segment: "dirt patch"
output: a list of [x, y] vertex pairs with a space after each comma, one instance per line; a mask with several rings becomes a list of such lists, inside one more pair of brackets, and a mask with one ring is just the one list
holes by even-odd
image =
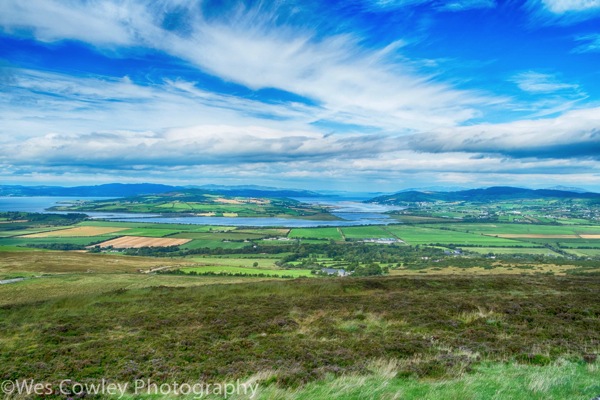
[[70, 228], [32, 234], [20, 236], [26, 238], [33, 238], [56, 237], [83, 237], [96, 236], [122, 231], [130, 228], [116, 227], [107, 227], [85, 226]]
[[153, 247], [164, 247], [181, 245], [191, 241], [191, 239], [169, 238], [159, 238], [135, 236], [123, 236], [118, 238], [109, 240], [93, 246], [88, 247], [92, 247], [98, 246], [103, 247], [107, 247], [111, 246], [114, 248], [130, 248]]
[[580, 235], [579, 236], [583, 239], [600, 239], [600, 234], [582, 234]]

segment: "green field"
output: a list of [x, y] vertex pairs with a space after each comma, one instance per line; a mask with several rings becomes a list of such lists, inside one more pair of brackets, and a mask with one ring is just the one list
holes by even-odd
[[10, 230], [6, 229], [7, 227], [0, 225], [0, 228], [5, 228], [5, 230], [0, 230], [0, 238], [7, 237], [12, 237], [37, 233], [55, 231], [62, 228], [52, 228], [46, 227], [34, 228], [30, 228]]
[[344, 236], [349, 239], [370, 239], [387, 238], [391, 238], [394, 236], [391, 232], [380, 226], [358, 226], [356, 227], [345, 227], [341, 228]]
[[561, 255], [549, 249], [545, 248], [514, 248], [492, 247], [462, 247], [463, 250], [468, 251], [474, 252], [482, 254], [487, 254], [491, 253], [496, 254], [521, 254], [544, 255], [557, 257], [555, 256], [561, 256]]
[[269, 236], [266, 234], [255, 233], [245, 232], [239, 232], [235, 230], [225, 232], [186, 232], [175, 234], [170, 237], [177, 238], [187, 238], [203, 240], [236, 240], [240, 241], [247, 240], [254, 240], [263, 238]]
[[580, 225], [546, 225], [524, 224], [480, 223], [482, 224], [455, 224], [433, 225], [427, 225], [428, 227], [437, 228], [441, 227], [464, 232], [471, 232], [491, 235], [502, 234], [535, 234], [568, 235], [584, 233], [596, 234], [600, 234], [600, 226]]
[[110, 239], [116, 235], [109, 235], [107, 236], [74, 237], [57, 237], [35, 238], [24, 238], [20, 237], [8, 238], [0, 238], [0, 246], [25, 246], [29, 245], [58, 244], [69, 244], [82, 245], [84, 246]]
[[221, 240], [193, 240], [179, 247], [182, 249], [195, 249], [204, 248], [215, 249], [219, 248], [226, 249], [241, 249], [245, 247], [249, 246], [249, 243], [239, 242], [225, 242]]
[[166, 229], [159, 227], [145, 227], [141, 228], [134, 228], [117, 232], [119, 236], [123, 235], [132, 236], [138, 236], [157, 237], [170, 236], [180, 232], [180, 230], [170, 229]]
[[472, 245], [485, 246], [512, 247], [522, 246], [525, 247], [531, 247], [535, 245], [510, 239], [499, 238], [473, 233], [474, 234], [428, 227], [395, 225], [386, 227], [393, 234], [411, 245], [436, 244], [452, 244], [466, 246]]
[[600, 248], [594, 249], [569, 248], [570, 249], [564, 249], [568, 254], [572, 254], [576, 256], [583, 257], [600, 257]]
[[287, 237], [294, 238], [324, 239], [341, 240], [342, 238], [338, 228], [293, 228]]
[[192, 261], [202, 266], [218, 266], [241, 267], [250, 267], [255, 261], [260, 269], [280, 269], [275, 265], [276, 259], [274, 258], [266, 258], [258, 256], [249, 257], [241, 255], [231, 255], [226, 257], [222, 256], [221, 257], [211, 256], [194, 256], [184, 259], [187, 261]]

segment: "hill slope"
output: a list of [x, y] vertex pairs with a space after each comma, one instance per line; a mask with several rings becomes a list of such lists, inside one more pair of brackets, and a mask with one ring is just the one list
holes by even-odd
[[414, 191], [399, 192], [391, 195], [379, 196], [367, 201], [371, 203], [386, 204], [399, 204], [419, 202], [429, 202], [442, 201], [446, 202], [463, 201], [469, 201], [484, 202], [500, 200], [510, 200], [550, 198], [565, 199], [600, 199], [600, 194], [587, 192], [583, 193], [560, 190], [546, 189], [531, 189], [511, 187], [489, 187], [491, 188], [473, 189], [454, 192]]
[[147, 183], [133, 184], [112, 183], [103, 185], [70, 187], [52, 186], [31, 186], [9, 185], [0, 185], [0, 196], [38, 196], [93, 197], [125, 197], [156, 194], [192, 190], [197, 192], [246, 197], [263, 197], [276, 198], [299, 197], [319, 197], [323, 195], [312, 191], [254, 186], [232, 186], [210, 185], [200, 186], [191, 188], [187, 187]]

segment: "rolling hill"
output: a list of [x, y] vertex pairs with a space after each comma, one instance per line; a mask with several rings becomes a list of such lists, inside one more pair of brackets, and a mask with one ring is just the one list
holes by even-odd
[[485, 202], [501, 200], [508, 200], [539, 199], [545, 198], [552, 199], [581, 199], [600, 200], [600, 194], [596, 193], [586, 192], [582, 193], [562, 190], [544, 189], [529, 189], [523, 188], [498, 186], [486, 188], [465, 190], [453, 192], [419, 191], [406, 191], [397, 193], [390, 195], [379, 196], [366, 201], [371, 203], [395, 205], [408, 203], [423, 202], [434, 202], [438, 201], [447, 202], [463, 201], [480, 202]]

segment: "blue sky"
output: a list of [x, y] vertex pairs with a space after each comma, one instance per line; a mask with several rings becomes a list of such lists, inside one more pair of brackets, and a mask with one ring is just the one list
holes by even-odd
[[0, 0], [0, 178], [3, 184], [96, 184], [110, 182], [154, 182], [178, 184], [262, 184], [274, 186], [361, 191], [392, 191], [410, 187], [437, 186], [481, 187], [501, 184], [534, 187], [565, 185], [600, 190], [600, 0], [547, 0], [525, 1], [470, 0], [222, 1], [174, 0], [143, 1], [127, 0]]

